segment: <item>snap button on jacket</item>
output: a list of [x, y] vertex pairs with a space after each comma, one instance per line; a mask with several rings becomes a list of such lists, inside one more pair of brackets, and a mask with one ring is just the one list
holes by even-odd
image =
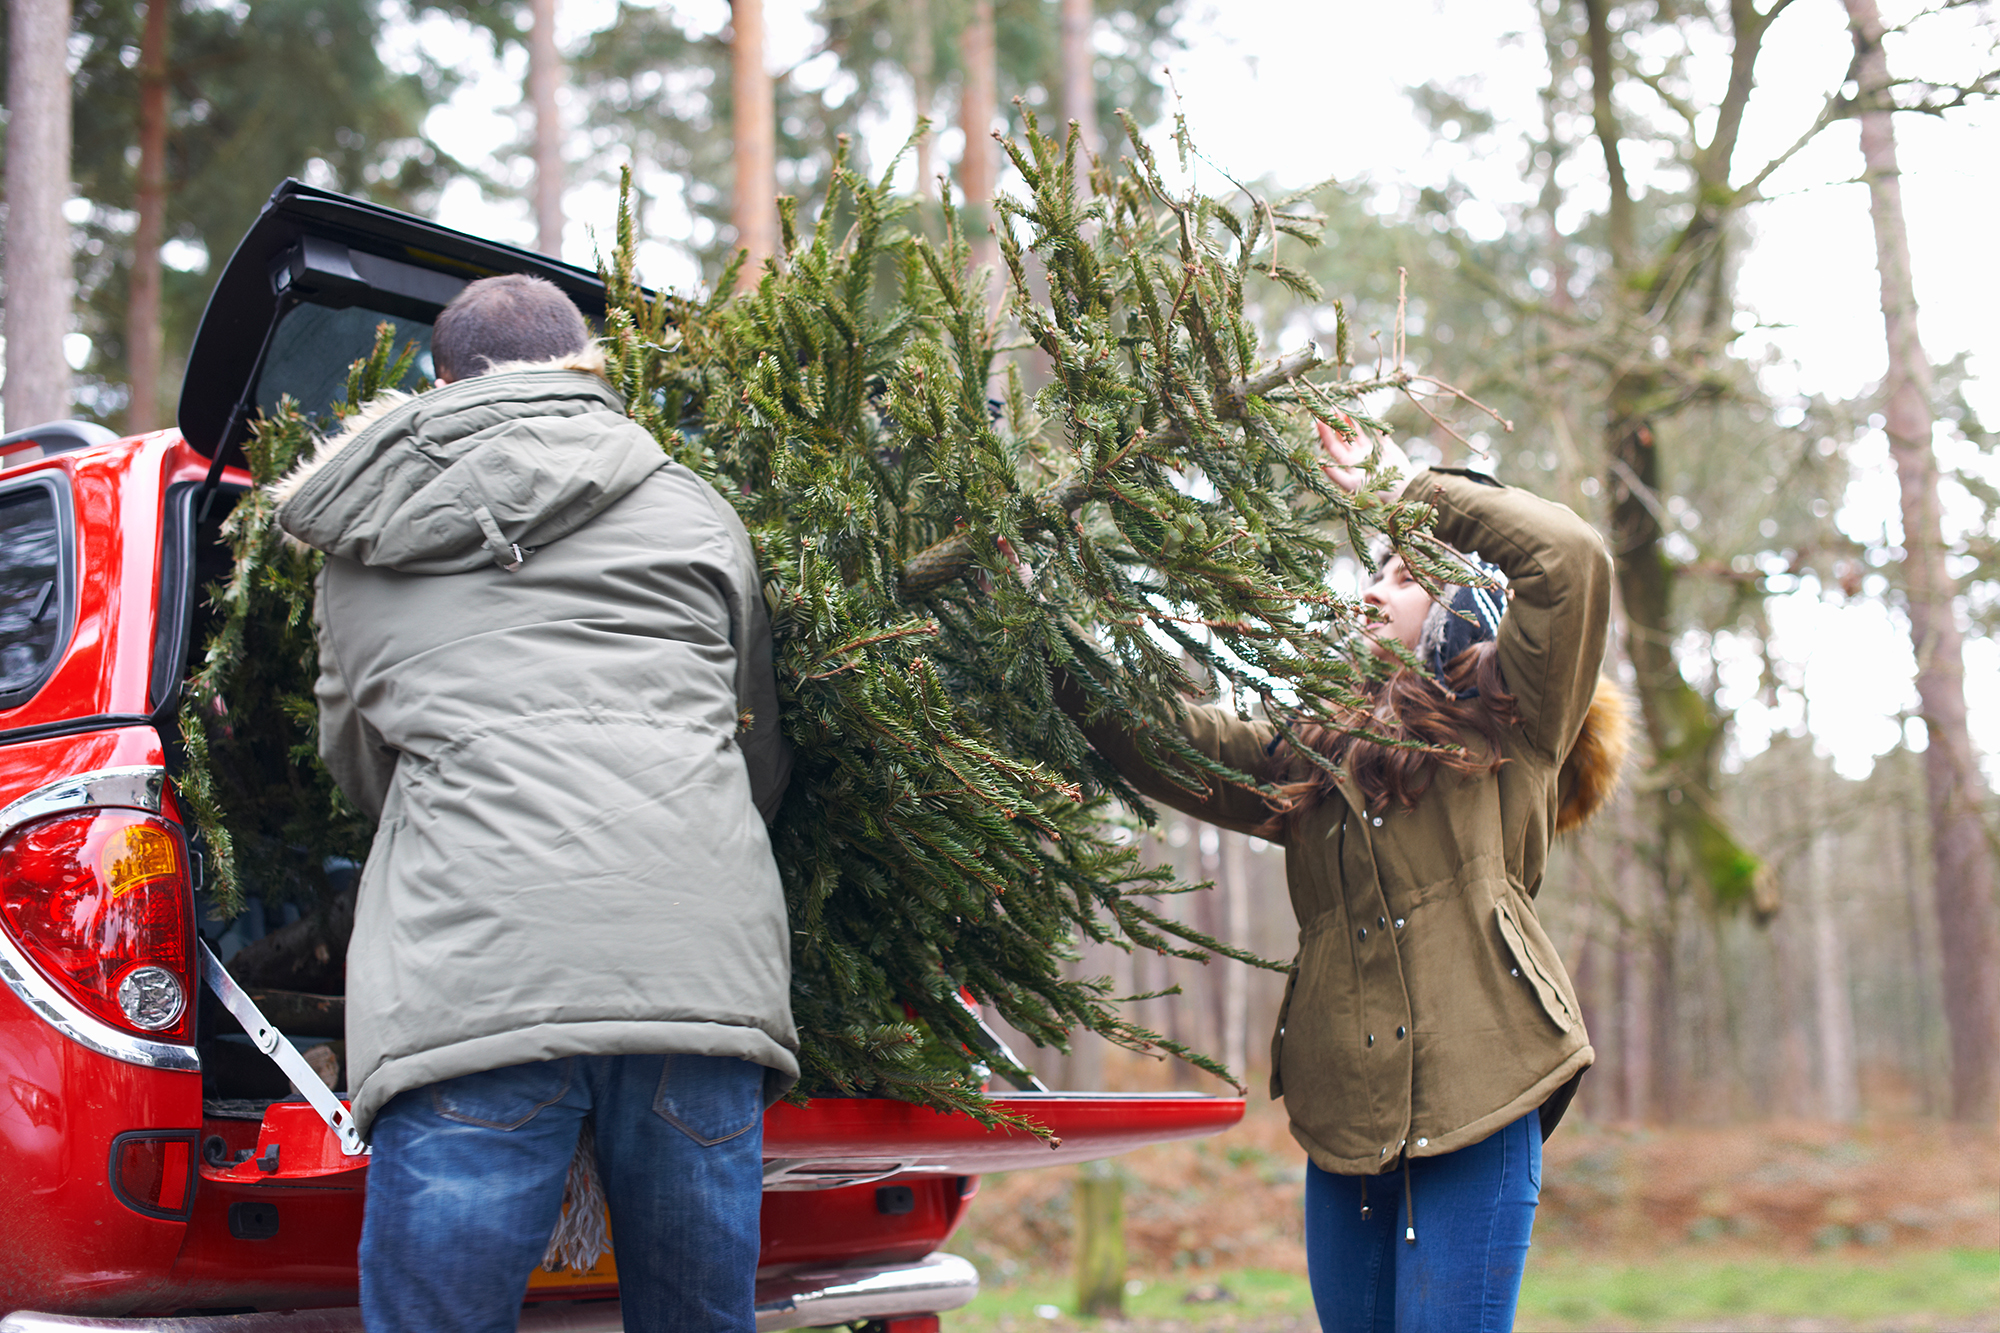
[[[1340, 793], [1289, 819], [1280, 834], [1300, 943], [1273, 1037], [1271, 1094], [1285, 1099], [1294, 1136], [1321, 1169], [1340, 1174], [1382, 1173], [1404, 1154], [1434, 1157], [1477, 1142], [1543, 1104], [1594, 1060], [1575, 989], [1535, 910], [1561, 803], [1562, 770], [1589, 712], [1605, 647], [1612, 574], [1597, 532], [1565, 507], [1461, 473], [1435, 468], [1412, 479], [1406, 494], [1437, 507], [1437, 536], [1500, 567], [1509, 579], [1509, 603], [1496, 637], [1500, 666], [1522, 721], [1506, 730], [1503, 765], [1492, 775], [1467, 775], [1440, 768], [1413, 809], [1367, 810], [1350, 773], [1337, 784]], [[1224, 827], [1256, 833], [1271, 814], [1260, 794], [1195, 772], [1172, 775], [1149, 763], [1132, 738], [1111, 724], [1085, 724], [1091, 743], [1145, 795]], [[1188, 706], [1183, 712], [1183, 734], [1203, 754], [1263, 782], [1293, 781], [1299, 763], [1267, 722], [1244, 722], [1225, 710]]]

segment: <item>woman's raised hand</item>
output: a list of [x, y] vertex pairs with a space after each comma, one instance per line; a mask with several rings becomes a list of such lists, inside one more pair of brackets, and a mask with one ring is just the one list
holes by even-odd
[[1398, 498], [1413, 469], [1406, 453], [1391, 439], [1382, 436], [1372, 445], [1358, 435], [1352, 440], [1345, 439], [1326, 422], [1315, 420], [1325, 459], [1321, 466], [1332, 481], [1350, 494], [1357, 494], [1366, 482], [1365, 464], [1372, 452], [1379, 451], [1379, 465], [1384, 468], [1392, 468], [1399, 474], [1396, 483], [1383, 489], [1383, 498], [1393, 501]]

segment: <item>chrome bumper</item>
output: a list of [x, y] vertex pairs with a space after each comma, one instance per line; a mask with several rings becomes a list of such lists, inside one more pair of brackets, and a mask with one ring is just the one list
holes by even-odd
[[[978, 1293], [978, 1276], [973, 1264], [957, 1256], [936, 1253], [917, 1263], [877, 1268], [849, 1268], [798, 1272], [758, 1281], [755, 1325], [760, 1333], [910, 1315], [935, 1314], [964, 1306]], [[71, 1316], [18, 1311], [0, 1319], [0, 1333], [63, 1333], [68, 1330], [104, 1330], [108, 1333], [363, 1333], [359, 1309], [345, 1308], [267, 1312], [221, 1316], [130, 1318]], [[519, 1327], [521, 1333], [622, 1333], [623, 1323], [617, 1302], [538, 1303], [524, 1307]]]
[[933, 1314], [960, 1308], [977, 1296], [979, 1282], [977, 1270], [968, 1260], [940, 1252], [914, 1264], [878, 1269], [840, 1269], [802, 1272], [758, 1283], [756, 1318], [758, 1333], [785, 1329], [833, 1325], [912, 1314]]

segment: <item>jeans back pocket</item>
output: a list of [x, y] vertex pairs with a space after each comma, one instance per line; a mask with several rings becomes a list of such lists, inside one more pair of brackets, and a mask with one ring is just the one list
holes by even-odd
[[698, 1144], [710, 1146], [734, 1139], [760, 1123], [763, 1111], [763, 1068], [738, 1058], [676, 1053], [666, 1056], [652, 1109]]
[[499, 1068], [445, 1080], [430, 1086], [434, 1110], [443, 1119], [494, 1129], [514, 1130], [528, 1123], [545, 1107], [567, 1095], [571, 1080], [571, 1059], [566, 1058]]

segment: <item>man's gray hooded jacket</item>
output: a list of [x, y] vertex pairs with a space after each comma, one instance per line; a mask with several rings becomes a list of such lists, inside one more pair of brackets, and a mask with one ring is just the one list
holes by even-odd
[[361, 1129], [397, 1093], [467, 1073], [578, 1054], [683, 1052], [738, 1057], [766, 1066], [769, 1098], [797, 1079], [786, 912], [766, 832], [789, 772], [772, 677], [768, 622], [748, 537], [728, 503], [622, 414], [622, 402], [588, 357], [542, 367], [511, 367], [376, 406], [277, 488], [283, 530], [329, 555], [318, 585], [321, 753], [343, 792], [380, 822], [361, 880], [347, 975], [349, 1085]]

